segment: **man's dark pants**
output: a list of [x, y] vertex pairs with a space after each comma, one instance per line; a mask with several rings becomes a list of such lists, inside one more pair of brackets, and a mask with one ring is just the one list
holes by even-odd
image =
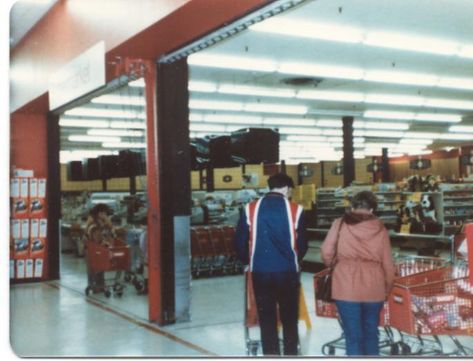
[[261, 337], [264, 355], [280, 355], [279, 341], [278, 336], [278, 327], [277, 306], [279, 306], [279, 316], [283, 327], [284, 355], [297, 355], [298, 343], [298, 313], [300, 281], [300, 274], [295, 272], [277, 273], [257, 273], [253, 272], [253, 286], [256, 302], [258, 314], [258, 318], [261, 331]]

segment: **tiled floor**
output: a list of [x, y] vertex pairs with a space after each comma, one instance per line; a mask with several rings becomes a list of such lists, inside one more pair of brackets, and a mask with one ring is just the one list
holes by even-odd
[[[61, 282], [17, 285], [11, 287], [11, 343], [14, 351], [21, 356], [51, 357], [56, 356], [246, 356], [245, 331], [243, 322], [244, 310], [244, 280], [242, 275], [193, 280], [192, 287], [191, 321], [159, 328], [147, 322], [147, 296], [138, 296], [131, 285], [122, 297], [106, 299], [102, 294], [87, 298], [84, 294], [86, 283], [85, 266], [82, 258], [63, 257], [62, 264]], [[321, 350], [324, 343], [331, 341], [340, 336], [341, 331], [336, 319], [320, 318], [315, 315], [312, 279], [312, 274], [302, 273], [302, 282], [313, 328], [307, 329], [304, 323], [300, 322], [299, 328], [302, 356], [322, 356]], [[449, 338], [441, 336], [445, 352], [451, 352], [455, 347]], [[461, 343], [473, 348], [473, 337], [460, 337]], [[259, 339], [258, 330], [253, 328], [249, 330], [251, 339]], [[343, 350], [337, 348], [337, 355], [343, 354]]]

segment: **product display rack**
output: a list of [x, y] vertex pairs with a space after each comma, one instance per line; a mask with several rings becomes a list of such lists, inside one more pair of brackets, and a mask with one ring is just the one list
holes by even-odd
[[11, 206], [10, 229], [10, 282], [15, 283], [25, 281], [40, 281], [44, 276], [43, 268], [46, 253], [47, 243], [47, 228], [48, 224], [47, 220], [46, 197], [46, 178], [35, 178], [32, 170], [20, 171], [19, 174], [11, 178], [10, 183], [10, 200]]
[[461, 229], [464, 223], [469, 220], [473, 220], [473, 183], [457, 184], [452, 184], [446, 183], [439, 185], [443, 195], [443, 210], [445, 234], [450, 235], [456, 234], [461, 231]]

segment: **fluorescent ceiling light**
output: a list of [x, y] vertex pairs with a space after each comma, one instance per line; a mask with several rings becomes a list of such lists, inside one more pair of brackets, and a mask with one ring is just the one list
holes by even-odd
[[453, 132], [468, 133], [473, 133], [473, 126], [453, 125], [455, 126], [449, 126], [449, 132]]
[[65, 127], [86, 127], [90, 128], [94, 127], [99, 128], [107, 128], [109, 125], [109, 121], [103, 120], [98, 120], [76, 119], [67, 119], [61, 118], [59, 121], [59, 125]]
[[291, 134], [310, 135], [319, 135], [322, 133], [320, 129], [314, 128], [302, 128], [293, 127], [295, 128], [289, 127], [284, 127], [279, 129], [279, 133], [282, 134]]
[[308, 107], [304, 106], [294, 105], [284, 105], [265, 103], [248, 103], [244, 105], [244, 111], [253, 112], [261, 112], [276, 113], [299, 114], [307, 114]]
[[119, 109], [109, 109], [93, 108], [80, 107], [68, 110], [64, 114], [66, 115], [92, 117], [118, 118], [132, 118], [134, 119], [139, 118], [144, 119], [145, 117], [144, 112], [139, 112], [141, 113], [127, 111]]
[[384, 94], [367, 94], [365, 98], [366, 103], [382, 104], [405, 105], [416, 106], [420, 106], [424, 103], [424, 99], [422, 97], [414, 96], [390, 95]]
[[370, 70], [365, 73], [363, 77], [363, 80], [375, 82], [379, 82], [399, 84], [415, 85], [430, 86], [436, 86], [438, 79], [438, 77], [434, 75], [395, 71]]
[[128, 86], [135, 87], [145, 87], [145, 83], [144, 78], [140, 78], [140, 79], [135, 80], [128, 83]]
[[414, 113], [410, 112], [385, 111], [380, 111], [368, 110], [363, 113], [363, 117], [368, 118], [380, 118], [395, 119], [399, 119], [410, 120], [414, 118]]
[[473, 90], [473, 79], [458, 78], [452, 77], [443, 77], [439, 79], [437, 86], [440, 87], [450, 88], [457, 89], [462, 89]]
[[189, 108], [194, 109], [198, 109], [221, 110], [230, 110], [239, 111], [243, 110], [243, 104], [238, 102], [211, 101], [203, 100], [199, 100], [191, 99], [189, 102]]
[[118, 154], [118, 151], [106, 150], [93, 150], [81, 149], [79, 150], [61, 150], [59, 156], [61, 165], [62, 164], [68, 163], [72, 161], [81, 161], [85, 158], [96, 158], [102, 155], [111, 155]]
[[262, 117], [258, 116], [233, 115], [219, 114], [207, 114], [203, 116], [203, 122], [220, 123], [228, 123], [251, 124], [262, 124], [263, 121]]
[[189, 121], [203, 121], [204, 117], [204, 115], [202, 114], [194, 113], [190, 113], [189, 116]]
[[106, 143], [102, 143], [102, 147], [107, 148], [146, 148], [146, 143], [141, 143], [123, 142], [104, 142]]
[[366, 142], [365, 144], [365, 148], [367, 149], [371, 149], [376, 148], [374, 149], [390, 148], [398, 146], [398, 143], [391, 143], [385, 142], [387, 143], [370, 142]]
[[146, 123], [144, 122], [123, 121], [111, 121], [110, 123], [110, 127], [112, 128], [116, 128], [135, 129], [146, 129]]
[[99, 136], [79, 135], [70, 135], [68, 138], [69, 141], [82, 142], [118, 142], [122, 141], [120, 137], [113, 137]]
[[426, 132], [418, 132], [410, 131], [405, 133], [405, 137], [407, 138], [424, 139], [437, 139], [440, 135], [440, 133]]
[[473, 45], [464, 45], [460, 50], [458, 54], [460, 57], [473, 58]]
[[365, 143], [365, 138], [361, 137], [354, 137], [353, 140], [355, 144], [360, 143]]
[[124, 130], [112, 129], [91, 129], [87, 131], [88, 136], [89, 135], [110, 136], [114, 136], [135, 137], [141, 137], [145, 136], [143, 131], [131, 130], [122, 129]]
[[199, 81], [189, 81], [188, 85], [188, 89], [191, 91], [202, 92], [214, 92], [217, 90], [217, 86], [215, 83]]
[[343, 122], [340, 120], [335, 120], [327, 119], [329, 120], [320, 119], [322, 120], [317, 120], [317, 126], [322, 127], [335, 127], [340, 128], [343, 126]]
[[266, 59], [250, 58], [229, 56], [221, 55], [207, 54], [200, 52], [192, 54], [188, 58], [188, 64], [192, 66], [201, 66], [217, 68], [225, 68], [256, 71], [263, 72], [274, 72], [277, 68], [276, 62], [272, 60]]
[[409, 124], [405, 123], [397, 122], [371, 122], [355, 121], [354, 124], [354, 128], [365, 129], [384, 129], [401, 130], [405, 130], [409, 129]]
[[218, 93], [230, 94], [249, 95], [261, 96], [278, 97], [291, 98], [295, 96], [295, 90], [282, 88], [275, 88], [255, 86], [234, 85], [230, 84], [223, 84], [218, 87]]
[[448, 133], [444, 134], [440, 134], [438, 138], [438, 139], [449, 140], [470, 140], [471, 142], [472, 136], [471, 134], [461, 134], [451, 133]]
[[364, 132], [364, 136], [366, 137], [370, 137], [389, 138], [400, 138], [404, 137], [405, 133], [404, 132], [386, 131], [369, 130], [365, 130]]
[[407, 154], [412, 156], [413, 155], [425, 155], [432, 154], [432, 150], [409, 150], [411, 151], [407, 151]]
[[345, 26], [341, 26], [337, 24], [321, 23], [288, 20], [284, 19], [279, 19], [276, 17], [257, 23], [251, 26], [250, 29], [255, 31], [283, 35], [316, 39], [334, 41], [346, 43], [357, 43], [361, 42], [363, 35], [362, 30], [357, 28]]
[[339, 129], [323, 129], [322, 132], [323, 135], [338, 136], [344, 135], [343, 134], [343, 130]]
[[325, 100], [330, 101], [353, 102], [364, 102], [364, 93], [351, 92], [331, 91], [304, 90], [300, 90], [297, 94], [297, 98], [306, 99]]
[[91, 100], [92, 103], [103, 104], [123, 105], [134, 106], [145, 106], [145, 98], [140, 96], [118, 95], [110, 94], [108, 95], [102, 95]]
[[288, 118], [281, 118], [265, 117], [262, 122], [266, 125], [271, 125], [298, 126], [308, 126], [308, 127], [316, 125], [316, 121], [313, 119]]
[[418, 121], [439, 122], [444, 122], [453, 123], [460, 122], [462, 119], [461, 115], [451, 114], [428, 113], [427, 113], [419, 113], [415, 115], [414, 119]]
[[221, 125], [201, 124], [190, 124], [189, 128], [191, 132], [192, 131], [201, 131], [210, 132], [214, 131], [219, 132], [225, 132], [226, 129], [225, 126]]
[[287, 137], [287, 141], [298, 141], [317, 142], [324, 142], [326, 141], [326, 137], [322, 136], [314, 136], [294, 135], [290, 135], [288, 136]]
[[424, 145], [429, 145], [433, 143], [433, 140], [431, 139], [425, 139], [407, 138], [403, 138], [401, 139], [400, 140], [400, 144], [405, 144]]
[[364, 159], [365, 157], [365, 152], [363, 151], [354, 151], [354, 158], [357, 159]]
[[278, 71], [279, 73], [312, 76], [335, 78], [349, 79], [358, 80], [362, 79], [363, 75], [363, 69], [350, 67], [336, 66], [320, 64], [306, 63], [284, 63], [279, 66]]
[[473, 101], [457, 100], [446, 99], [434, 98], [426, 98], [425, 101], [425, 106], [429, 106], [443, 108], [464, 109], [473, 110]]
[[438, 38], [434, 38], [421, 36], [416, 36], [412, 34], [407, 34], [379, 31], [375, 31], [367, 33], [363, 43], [368, 45], [380, 47], [393, 48], [397, 49], [446, 55], [456, 55], [459, 44], [458, 43], [446, 40], [439, 40]]

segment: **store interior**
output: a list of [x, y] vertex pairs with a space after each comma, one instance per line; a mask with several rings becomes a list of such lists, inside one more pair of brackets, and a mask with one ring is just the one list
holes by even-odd
[[[189, 75], [189, 130], [193, 153], [190, 174], [192, 193], [191, 228], [193, 232], [211, 227], [223, 230], [235, 227], [241, 206], [265, 193], [267, 177], [276, 170], [285, 171], [297, 184], [292, 198], [303, 205], [308, 215], [310, 246], [304, 266], [306, 301], [314, 317], [310, 274], [321, 269], [319, 248], [333, 219], [342, 215], [352, 195], [361, 190], [372, 190], [378, 195], [379, 215], [391, 233], [394, 252], [398, 255], [438, 257], [451, 261], [453, 238], [465, 223], [473, 219], [473, 100], [470, 95], [473, 88], [473, 49], [469, 36], [473, 30], [470, 20], [454, 2], [449, 10], [451, 23], [440, 14], [446, 9], [432, 8], [427, 0], [416, 1], [407, 13], [401, 2], [390, 2], [379, 11], [375, 0], [363, 0], [356, 2], [311, 1], [255, 24], [244, 30], [188, 57]], [[121, 294], [96, 293], [88, 296], [142, 319], [148, 319], [148, 296], [146, 290], [146, 250], [140, 242], [147, 220], [146, 136], [144, 80], [132, 77], [115, 86], [115, 90], [97, 96], [60, 115], [61, 206], [61, 285], [85, 293], [88, 285], [84, 241], [84, 229], [89, 210], [97, 203], [107, 203], [112, 211], [110, 217], [115, 228], [130, 248], [131, 268], [118, 277], [125, 288]], [[227, 249], [216, 257], [204, 261], [191, 250], [192, 300], [200, 298], [210, 288], [241, 287], [243, 267]], [[278, 138], [275, 144], [262, 140], [250, 149], [257, 150], [256, 161], [212, 151], [211, 147], [219, 142], [231, 145], [239, 130], [248, 128], [266, 129]], [[354, 179], [345, 187], [343, 169], [344, 145], [343, 118], [353, 117]], [[191, 301], [191, 318], [194, 325], [206, 320], [209, 304]], [[237, 302], [232, 317], [238, 313], [242, 305]]]

